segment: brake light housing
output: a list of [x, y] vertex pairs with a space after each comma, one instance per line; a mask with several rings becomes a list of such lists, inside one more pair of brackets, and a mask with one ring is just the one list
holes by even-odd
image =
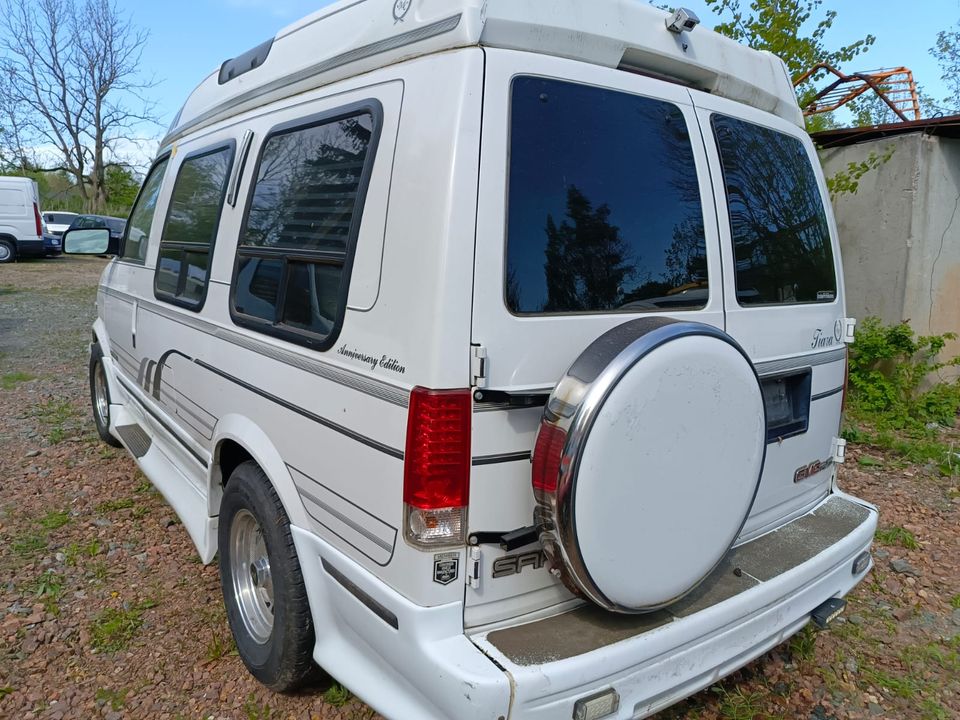
[[404, 460], [404, 535], [408, 543], [417, 547], [433, 548], [443, 546], [460, 545], [465, 542], [471, 459], [471, 426], [472, 400], [470, 389], [435, 390], [417, 386], [412, 390], [410, 398]]
[[43, 227], [42, 220], [39, 209], [38, 204], [34, 201], [33, 206], [35, 220], [36, 235], [43, 238]]

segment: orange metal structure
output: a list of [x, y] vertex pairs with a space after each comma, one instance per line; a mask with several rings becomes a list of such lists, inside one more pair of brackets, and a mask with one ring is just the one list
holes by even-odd
[[921, 120], [921, 114], [916, 84], [911, 71], [904, 67], [855, 73], [847, 75], [825, 63], [818, 63], [793, 80], [795, 87], [808, 80], [820, 70], [825, 70], [838, 78], [818, 92], [802, 111], [805, 116], [833, 111], [870, 90], [874, 91], [902, 121]]

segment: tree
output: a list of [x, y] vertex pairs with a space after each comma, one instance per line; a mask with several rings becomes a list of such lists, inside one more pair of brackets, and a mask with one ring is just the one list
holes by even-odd
[[104, 180], [104, 188], [107, 200], [112, 207], [119, 208], [129, 209], [133, 204], [140, 186], [140, 179], [128, 168], [117, 165], [109, 165], [106, 169]]
[[[875, 42], [875, 36], [867, 34], [864, 38], [833, 50], [828, 49], [825, 38], [837, 16], [836, 10], [821, 11], [823, 0], [751, 0], [746, 10], [739, 0], [706, 0], [707, 5], [724, 20], [714, 30], [756, 49], [769, 51], [783, 59], [791, 76], [795, 78], [818, 63], [827, 63], [838, 68], [867, 50]], [[801, 108], [806, 105], [815, 93], [814, 84], [822, 75], [816, 74], [796, 89]], [[833, 124], [827, 113], [808, 117], [808, 128], [812, 131], [825, 129]], [[803, 28], [813, 28], [806, 33]]]
[[938, 62], [942, 71], [942, 78], [950, 93], [942, 102], [935, 105], [934, 110], [947, 114], [960, 113], [960, 22], [957, 22], [957, 30], [939, 31], [935, 45], [929, 52]]
[[152, 105], [140, 94], [154, 84], [138, 76], [139, 59], [148, 35], [122, 16], [112, 0], [0, 0], [0, 115], [7, 158], [21, 165], [40, 165], [51, 171], [63, 170], [73, 178], [88, 211], [101, 211], [108, 200], [108, 169], [117, 162], [120, 142], [133, 139], [132, 135], [139, 124], [154, 122], [151, 116]]

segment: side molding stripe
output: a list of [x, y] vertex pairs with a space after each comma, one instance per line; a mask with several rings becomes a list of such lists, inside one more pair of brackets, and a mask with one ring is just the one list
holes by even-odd
[[396, 615], [365, 592], [332, 565], [325, 558], [321, 558], [322, 566], [326, 572], [379, 618], [395, 629], [399, 628], [398, 619]]

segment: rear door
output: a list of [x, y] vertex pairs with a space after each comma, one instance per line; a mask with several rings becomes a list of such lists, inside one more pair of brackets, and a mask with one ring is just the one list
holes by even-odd
[[713, 177], [721, 240], [723, 290], [726, 298], [726, 330], [743, 346], [763, 378], [768, 418], [768, 442], [764, 475], [744, 537], [756, 534], [808, 508], [828, 492], [833, 470], [830, 460], [840, 420], [845, 361], [843, 289], [836, 230], [818, 158], [808, 135], [801, 129], [767, 113], [703, 93], [690, 92], [696, 106]]
[[558, 58], [488, 48], [483, 109], [472, 334], [476, 355], [484, 355], [479, 401], [475, 405], [469, 529], [480, 541], [480, 583], [467, 591], [466, 625], [483, 624], [559, 602], [569, 597], [547, 571], [536, 544], [505, 554], [491, 537], [532, 523], [532, 497], [529, 458], [542, 409], [538, 404], [591, 341], [612, 327], [639, 316], [662, 315], [724, 327], [718, 229], [707, 161], [694, 108], [686, 88], [642, 76]]

